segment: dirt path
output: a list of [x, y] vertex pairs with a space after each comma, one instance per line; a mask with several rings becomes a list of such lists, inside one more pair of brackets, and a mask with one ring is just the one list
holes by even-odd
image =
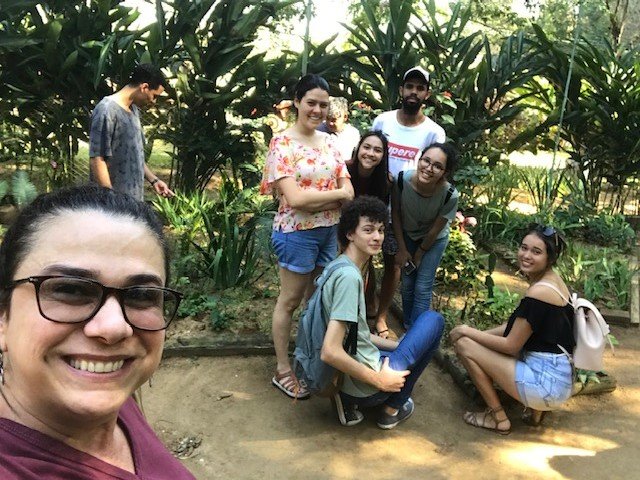
[[275, 364], [273, 357], [173, 359], [164, 362], [154, 378], [153, 389], [144, 389], [144, 404], [151, 424], [169, 442], [188, 436], [199, 436], [203, 444], [184, 462], [199, 479], [354, 479], [381, 480], [402, 478], [411, 479], [623, 479], [640, 478], [637, 462], [640, 440], [640, 331], [613, 328], [621, 344], [614, 357], [607, 353], [606, 367], [618, 380], [619, 388], [609, 395], [574, 397], [565, 408], [546, 417], [544, 427], [536, 429], [524, 425], [519, 419], [521, 409], [514, 404], [508, 408], [513, 424], [513, 434], [503, 437], [464, 425], [461, 413], [473, 405], [437, 366], [431, 365], [417, 384], [414, 394], [416, 412], [412, 418], [394, 430], [386, 432], [375, 427], [375, 412], [365, 412], [365, 422], [352, 428], [341, 427], [327, 399], [315, 399], [293, 403], [268, 383]]

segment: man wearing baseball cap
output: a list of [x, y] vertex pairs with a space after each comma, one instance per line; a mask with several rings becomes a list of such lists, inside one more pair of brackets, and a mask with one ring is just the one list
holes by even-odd
[[[372, 130], [381, 130], [388, 139], [389, 156], [388, 161], [389, 173], [396, 179], [399, 172], [416, 168], [418, 158], [421, 152], [430, 145], [437, 142], [441, 143], [447, 141], [444, 129], [424, 114], [422, 107], [425, 100], [429, 97], [430, 78], [428, 72], [420, 66], [416, 66], [406, 71], [403, 77], [403, 82], [399, 90], [402, 108], [381, 113], [373, 122]], [[375, 329], [379, 335], [386, 338], [388, 331], [386, 320], [389, 307], [400, 280], [400, 270], [395, 264], [394, 258], [398, 248], [390, 226], [386, 230], [383, 247], [384, 259], [384, 274], [381, 286]]]

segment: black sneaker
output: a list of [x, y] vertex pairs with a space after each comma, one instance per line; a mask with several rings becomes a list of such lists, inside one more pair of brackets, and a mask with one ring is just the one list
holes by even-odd
[[353, 426], [358, 424], [364, 419], [364, 415], [357, 409], [357, 405], [353, 405], [345, 406], [341, 398], [339, 393], [335, 393], [331, 400], [336, 409], [340, 423], [344, 426]]
[[387, 413], [383, 410], [377, 422], [378, 427], [385, 429], [391, 429], [411, 416], [414, 411], [415, 406], [413, 401], [410, 397], [405, 404], [400, 408], [396, 415], [391, 415]]

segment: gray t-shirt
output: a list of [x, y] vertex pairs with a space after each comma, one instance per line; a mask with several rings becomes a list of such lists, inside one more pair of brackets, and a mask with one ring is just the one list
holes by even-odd
[[[357, 341], [357, 351], [354, 358], [360, 363], [376, 371], [380, 370], [381, 366], [379, 349], [371, 342], [369, 329], [366, 319], [366, 310], [362, 277], [358, 268], [347, 256], [340, 255], [348, 260], [354, 268], [347, 267], [338, 269], [329, 277], [322, 290], [322, 296], [323, 316], [329, 320], [335, 320], [358, 324]], [[359, 397], [368, 397], [379, 391], [373, 386], [345, 375], [342, 391], [352, 396]]]
[[[103, 157], [106, 161], [113, 190], [129, 194], [139, 200], [143, 200], [144, 192], [144, 169], [145, 159], [144, 148], [145, 142], [140, 120], [140, 111], [135, 105], [131, 105], [131, 111], [126, 110], [116, 102], [108, 97], [104, 97], [96, 106], [93, 112], [91, 120], [89, 157]], [[89, 180], [94, 181], [93, 173], [91, 171]]]
[[[458, 191], [454, 188], [449, 200], [445, 203], [450, 184], [446, 181], [440, 189], [436, 190], [432, 196], [426, 197], [419, 194], [413, 187], [410, 181], [417, 171], [411, 170], [403, 173], [403, 186], [401, 194], [401, 214], [403, 231], [413, 240], [418, 241], [425, 237], [438, 217], [444, 217], [448, 222], [438, 235], [437, 239], [444, 238], [449, 235], [449, 226], [456, 213], [459, 195]], [[397, 193], [398, 185], [396, 180], [394, 187]]]

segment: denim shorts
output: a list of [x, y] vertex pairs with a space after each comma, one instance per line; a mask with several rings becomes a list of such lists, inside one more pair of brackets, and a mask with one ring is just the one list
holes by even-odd
[[323, 267], [337, 257], [338, 250], [337, 233], [337, 225], [329, 227], [319, 227], [311, 229], [291, 232], [282, 232], [278, 230], [273, 230], [271, 238], [272, 244], [277, 257], [279, 266], [294, 273], [305, 274], [312, 272], [318, 266]]
[[523, 352], [520, 358], [516, 363], [515, 379], [516, 387], [522, 402], [525, 406], [538, 410], [545, 411], [556, 409], [566, 402], [571, 397], [573, 380], [572, 367], [566, 355], [543, 352]]

